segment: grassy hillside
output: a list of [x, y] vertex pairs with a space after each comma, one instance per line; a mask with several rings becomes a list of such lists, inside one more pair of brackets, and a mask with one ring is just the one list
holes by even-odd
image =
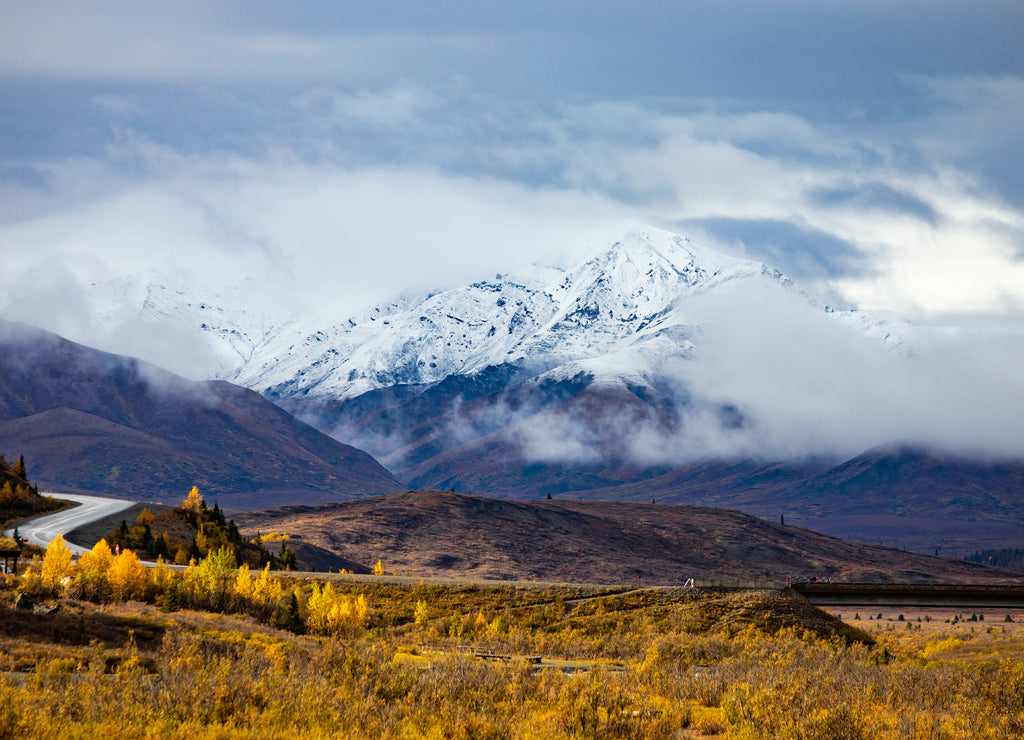
[[679, 584], [690, 578], [771, 579], [826, 577], [842, 580], [917, 582], [1020, 579], [1020, 574], [886, 547], [853, 543], [729, 510], [682, 506], [550, 500], [525, 502], [483, 498], [441, 491], [409, 492], [326, 506], [288, 507], [242, 515], [237, 519], [243, 532], [277, 530], [316, 544], [353, 561], [371, 564], [382, 559], [388, 571], [416, 576], [443, 576], [519, 580], [546, 580], [600, 583]]
[[0, 322], [0, 448], [22, 450], [30, 460], [33, 478], [43, 486], [70, 492], [98, 492], [172, 503], [194, 484], [220, 499], [221, 505], [236, 509], [261, 508], [284, 501], [320, 502], [399, 490], [403, 487], [368, 454], [336, 441], [301, 422], [252, 391], [223, 382], [194, 383], [135, 359], [100, 352], [29, 327]]
[[10, 463], [0, 454], [0, 530], [16, 520], [62, 509], [65, 504], [46, 496], [41, 496], [36, 488], [28, 480], [24, 458], [20, 456], [15, 463]]

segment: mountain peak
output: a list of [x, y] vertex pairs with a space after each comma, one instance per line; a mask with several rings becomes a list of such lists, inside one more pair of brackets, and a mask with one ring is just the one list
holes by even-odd
[[586, 330], [590, 335], [603, 335], [621, 339], [636, 334], [665, 316], [688, 297], [729, 279], [758, 277], [767, 273], [763, 265], [697, 247], [685, 237], [655, 228], [632, 226], [603, 250], [569, 270], [548, 292], [557, 306], [544, 328], [545, 333], [558, 329]]
[[697, 272], [711, 274], [742, 268], [759, 271], [764, 267], [759, 263], [730, 256], [696, 245], [684, 236], [645, 224], [630, 223], [609, 240], [607, 248], [591, 259], [606, 262], [611, 259], [624, 264], [652, 267], [656, 265], [670, 266], [678, 274], [689, 276]]
[[492, 366], [514, 366], [542, 373], [582, 362], [603, 367], [601, 359], [615, 355], [616, 372], [633, 378], [646, 376], [659, 362], [691, 354], [696, 318], [691, 302], [729, 282], [776, 286], [787, 281], [758, 263], [733, 257], [696, 246], [683, 236], [645, 225], [630, 224], [603, 239], [601, 248], [568, 270], [548, 271], [544, 282], [505, 275], [427, 296], [409, 296], [377, 306], [358, 316], [297, 340], [265, 346], [228, 378], [279, 397], [298, 396], [348, 398], [370, 390], [392, 386], [435, 383], [453, 375], [471, 375]]
[[617, 306], [619, 316], [645, 313], [649, 315], [665, 310], [679, 299], [724, 281], [747, 277], [766, 276], [778, 281], [787, 282], [782, 274], [769, 270], [761, 263], [729, 256], [695, 245], [686, 237], [653, 227], [633, 224], [609, 241], [604, 249], [566, 272], [552, 292], [557, 299], [591, 306], [590, 313], [596, 305]]

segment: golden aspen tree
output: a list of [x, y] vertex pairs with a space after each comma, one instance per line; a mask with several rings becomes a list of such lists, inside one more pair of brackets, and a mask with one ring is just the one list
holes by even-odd
[[268, 562], [257, 578], [253, 579], [252, 584], [251, 598], [257, 610], [256, 616], [263, 621], [269, 617], [275, 607], [284, 596], [284, 589], [279, 579], [270, 576], [270, 566]]
[[231, 576], [236, 572], [235, 555], [229, 547], [209, 552], [197, 565], [194, 559], [190, 561], [189, 566], [183, 575], [181, 583], [182, 594], [192, 606], [216, 610], [225, 608], [232, 592], [235, 579]]
[[105, 539], [101, 539], [91, 550], [83, 554], [78, 561], [77, 574], [74, 580], [77, 593], [83, 598], [98, 601], [108, 600], [111, 596], [108, 573], [115, 561], [114, 555]]
[[368, 612], [368, 606], [365, 596], [349, 597], [337, 593], [332, 585], [328, 583], [321, 587], [314, 587], [307, 604], [308, 615], [307, 625], [311, 633], [327, 635], [357, 634], [363, 629]]
[[126, 548], [116, 558], [108, 573], [108, 577], [113, 597], [120, 600], [141, 599], [145, 597], [145, 592], [148, 581], [147, 570], [132, 550]]
[[195, 514], [199, 512], [203, 503], [203, 499], [197, 486], [193, 486], [186, 498], [181, 504], [181, 508], [188, 512]]
[[373, 570], [373, 574], [377, 576], [381, 576], [385, 574], [384, 571], [381, 560], [379, 559], [376, 564]]
[[90, 569], [104, 572], [108, 571], [115, 560], [115, 556], [105, 539], [101, 539], [91, 550], [84, 553], [80, 558], [78, 564], [79, 571]]
[[429, 608], [424, 600], [418, 600], [414, 612], [415, 623], [419, 625], [425, 625], [429, 620]]
[[210, 544], [206, 534], [204, 523], [200, 523], [198, 530], [195, 536], [195, 540], [196, 548], [200, 554], [205, 556], [211, 552], [210, 548]]
[[334, 590], [332, 585], [328, 583], [321, 587], [314, 586], [307, 603], [307, 626], [310, 632], [317, 634], [330, 634], [333, 626], [331, 619], [332, 613]]
[[181, 578], [179, 586], [179, 592], [184, 606], [196, 606], [205, 603], [206, 595], [203, 591], [202, 584], [198, 571], [197, 561], [193, 558], [188, 561], [186, 570], [181, 574]]
[[173, 578], [173, 573], [162, 556], [158, 556], [155, 567], [148, 569], [148, 579], [150, 588], [154, 594], [159, 595], [165, 593]]
[[46, 590], [54, 594], [60, 593], [64, 589], [65, 580], [73, 575], [75, 569], [72, 560], [72, 554], [61, 534], [60, 533], [48, 544], [41, 568], [41, 586]]
[[243, 563], [238, 569], [233, 585], [233, 590], [236, 596], [246, 600], [251, 599], [253, 592], [254, 580], [251, 576], [249, 566]]

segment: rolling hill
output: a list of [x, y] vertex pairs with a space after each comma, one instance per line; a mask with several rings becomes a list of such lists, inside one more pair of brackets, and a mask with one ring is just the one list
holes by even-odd
[[220, 381], [194, 383], [136, 359], [100, 352], [36, 329], [0, 321], [0, 449], [25, 456], [31, 478], [44, 489], [84, 493], [93, 492], [144, 500], [178, 502], [192, 485], [198, 485], [209, 499], [231, 509], [260, 508], [285, 502], [324, 502], [400, 490], [403, 486], [366, 453], [332, 439], [296, 419], [255, 392]]
[[386, 571], [402, 575], [601, 583], [682, 584], [687, 578], [766, 579], [830, 578], [850, 581], [903, 582], [996, 581], [1021, 579], [1020, 574], [892, 548], [844, 541], [794, 526], [783, 525], [729, 509], [594, 501], [509, 501], [436, 491], [409, 491], [370, 499], [318, 506], [293, 506], [241, 515], [239, 524], [243, 531], [283, 531], [356, 562], [371, 564], [381, 559]]

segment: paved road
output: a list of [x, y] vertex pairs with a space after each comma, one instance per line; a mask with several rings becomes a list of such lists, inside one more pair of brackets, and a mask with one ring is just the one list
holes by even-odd
[[[47, 515], [19, 524], [19, 534], [31, 543], [45, 547], [60, 533], [65, 533], [91, 522], [130, 508], [135, 502], [116, 499], [60, 493], [62, 494], [46, 494], [62, 500], [74, 502], [79, 505], [63, 511]], [[71, 543], [67, 543], [70, 550], [76, 555], [84, 553], [87, 549]], [[13, 535], [13, 528], [3, 532], [7, 536]]]

